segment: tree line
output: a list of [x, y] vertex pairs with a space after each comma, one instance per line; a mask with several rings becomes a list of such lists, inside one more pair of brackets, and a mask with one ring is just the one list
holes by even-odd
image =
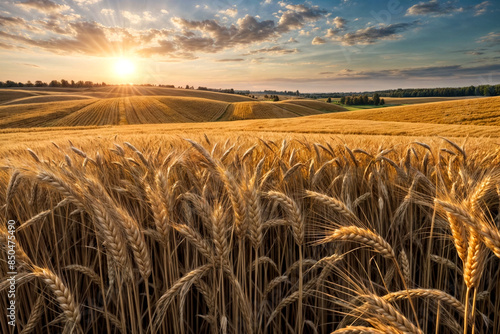
[[49, 83], [38, 80], [33, 83], [30, 80], [25, 83], [21, 82], [16, 82], [9, 80], [5, 82], [0, 81], [0, 88], [21, 87], [51, 87], [74, 88], [86, 88], [100, 86], [106, 86], [106, 82], [96, 83], [89, 81], [76, 81], [72, 80], [70, 81], [63, 79], [61, 81], [55, 80], [50, 81]]
[[390, 97], [443, 97], [466, 96], [500, 96], [500, 84], [495, 85], [483, 85], [452, 88], [430, 88], [400, 89], [391, 90], [377, 91], [381, 96]]
[[379, 93], [375, 93], [371, 98], [366, 94], [362, 95], [346, 96], [342, 96], [340, 99], [340, 103], [346, 105], [385, 105], [385, 101], [382, 97], [381, 99]]

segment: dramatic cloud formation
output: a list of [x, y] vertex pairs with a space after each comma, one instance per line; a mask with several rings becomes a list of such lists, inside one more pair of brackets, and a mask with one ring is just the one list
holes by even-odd
[[288, 10], [283, 13], [278, 22], [278, 31], [285, 32], [296, 29], [300, 29], [307, 23], [314, 22], [325, 16], [327, 13], [327, 11], [321, 9], [317, 6], [312, 7], [308, 7], [304, 5], [296, 5], [286, 4], [281, 1], [280, 5]]
[[[51, 38], [43, 40], [32, 39], [20, 35], [16, 35], [0, 31], [0, 37], [1, 37], [44, 49], [60, 54], [77, 53], [98, 56], [107, 56], [118, 55], [140, 44], [137, 38], [120, 28], [108, 29], [94, 22], [76, 22], [69, 24], [69, 29], [68, 34], [73, 35], [70, 37], [63, 37]], [[115, 40], [110, 40], [106, 34], [115, 34]]]
[[[97, 79], [111, 83], [115, 72], [104, 74], [116, 57], [127, 57], [138, 64], [133, 82], [156, 83], [176, 75], [196, 84], [202, 70], [208, 76], [198, 83], [203, 86], [220, 85], [227, 79], [232, 83], [240, 82], [243, 89], [249, 88], [245, 76], [256, 78], [267, 84], [258, 88], [284, 88], [267, 85], [273, 78], [283, 76], [284, 83], [302, 91], [301, 83], [318, 82], [316, 88], [323, 89], [320, 83], [362, 79], [393, 84], [401, 79], [411, 83], [415, 77], [423, 84], [441, 81], [447, 85], [475, 84], [483, 79], [476, 77], [483, 75], [491, 82], [500, 77], [498, 71], [500, 36], [498, 26], [496, 2], [489, 0], [423, 0], [390, 2], [377, 8], [371, 0], [342, 0], [334, 4], [325, 0], [296, 1], [292, 0], [261, 0], [254, 2], [220, 0], [211, 2], [202, 0], [169, 2], [154, 0], [144, 2], [91, 0], [3, 0], [0, 4], [0, 52], [4, 55], [0, 61], [1, 75], [14, 77], [24, 72], [24, 79], [34, 80], [26, 74], [36, 69], [37, 79], [52, 80], [49, 62], [68, 72], [86, 75], [91, 66], [103, 66], [95, 70]], [[375, 63], [379, 69], [393, 62], [401, 68], [372, 71]], [[81, 69], [74, 65], [77, 56], [79, 65], [87, 62]], [[352, 87], [361, 87], [362, 80], [358, 80]], [[22, 64], [38, 64], [39, 68]]]
[[451, 14], [455, 12], [459, 12], [464, 9], [455, 7], [451, 1], [441, 4], [436, 0], [432, 0], [427, 2], [421, 2], [411, 7], [407, 10], [407, 15], [427, 15], [438, 16]]
[[348, 45], [365, 44], [373, 44], [380, 40], [393, 40], [401, 38], [401, 36], [397, 34], [407, 30], [417, 25], [419, 23], [415, 21], [411, 23], [402, 23], [386, 25], [374, 26], [358, 30], [352, 33], [348, 33], [344, 35], [339, 38], [342, 43]]
[[[246, 45], [265, 41], [277, 36], [276, 28], [273, 20], [260, 21], [249, 15], [247, 15], [243, 18], [238, 19], [237, 24], [228, 27], [220, 25], [216, 20], [193, 21], [180, 18], [173, 18], [172, 21], [181, 29], [188, 31], [188, 36], [178, 37], [178, 41], [182, 42], [181, 46], [187, 43], [191, 43], [191, 39], [195, 41], [200, 41], [200, 37], [204, 40], [203, 47], [198, 50], [202, 51], [207, 46], [212, 52], [237, 45]], [[197, 31], [209, 35], [209, 38], [196, 36], [192, 31]]]

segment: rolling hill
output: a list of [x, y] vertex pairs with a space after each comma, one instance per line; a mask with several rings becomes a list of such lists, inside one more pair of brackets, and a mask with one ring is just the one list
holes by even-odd
[[321, 118], [338, 119], [363, 120], [398, 122], [426, 123], [448, 124], [461, 125], [500, 125], [500, 97], [492, 97], [488, 98], [470, 99], [453, 101], [418, 104], [412, 105], [360, 110], [317, 116], [315, 116]]
[[64, 88], [42, 87], [34, 87], [14, 89], [0, 89], [0, 104], [8, 103], [21, 98], [33, 96], [50, 95], [55, 99], [55, 96], [59, 96], [62, 99], [68, 99], [64, 96], [76, 96], [98, 98], [129, 97], [134, 96], [164, 96], [201, 98], [219, 101], [232, 102], [255, 101], [248, 96], [190, 89], [182, 89], [161, 87], [149, 86], [101, 86], [103, 87], [81, 88]]
[[[0, 106], [0, 128], [54, 127], [144, 124], [206, 122], [254, 119], [285, 118], [322, 114], [326, 111], [340, 111], [345, 109], [322, 102], [303, 100], [298, 104], [293, 101], [287, 101], [278, 103], [251, 101], [231, 102], [229, 97], [227, 101], [195, 97], [171, 96], [130, 96], [107, 98], [93, 98], [77, 95], [58, 95], [31, 96], [20, 98], [21, 103], [15, 103], [18, 99], [4, 105]], [[55, 102], [33, 103], [23, 103], [27, 100], [45, 99], [50, 100], [64, 98]], [[75, 100], [65, 101], [72, 96]], [[239, 100], [240, 96], [230, 96]]]

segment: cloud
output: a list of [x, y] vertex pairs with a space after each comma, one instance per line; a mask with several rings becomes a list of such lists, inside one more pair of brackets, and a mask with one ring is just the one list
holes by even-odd
[[165, 40], [159, 40], [157, 46], [145, 47], [139, 50], [138, 52], [140, 55], [148, 57], [156, 54], [165, 55], [174, 54], [177, 50], [175, 43], [171, 41]]
[[26, 23], [26, 22], [23, 18], [17, 17], [12, 17], [0, 16], [0, 26], [12, 26], [25, 25]]
[[[29, 21], [19, 18], [0, 18], [0, 27], [13, 27], [1, 29], [0, 36], [3, 40], [15, 40], [17, 44], [23, 44], [44, 49], [59, 54], [65, 53], [101, 56], [111, 56], [122, 53], [137, 54], [146, 57], [157, 55], [178, 58], [195, 59], [197, 53], [216, 53], [231, 48], [250, 47], [266, 42], [275, 42], [288, 31], [311, 24], [326, 16], [326, 11], [308, 4], [296, 5], [280, 3], [281, 10], [275, 14], [276, 19], [265, 20], [249, 15], [235, 19], [235, 23], [222, 23], [216, 19], [192, 20], [176, 17], [170, 19], [176, 28], [171, 30], [142, 29], [119, 27], [107, 27], [97, 23], [82, 20], [77, 13], [61, 13], [66, 7], [51, 0], [22, 0], [21, 6], [27, 9], [36, 9], [47, 14], [47, 18]], [[133, 26], [158, 20], [161, 14], [169, 13], [167, 10], [137, 12], [129, 10], [116, 11], [110, 8], [98, 9], [102, 17], [120, 15]], [[290, 54], [299, 52], [299, 50], [275, 45], [271, 47], [259, 47], [248, 54]], [[239, 12], [234, 6], [220, 12], [222, 14], [236, 18]], [[74, 0], [81, 5], [96, 3], [98, 0]], [[294, 37], [287, 36], [289, 43], [299, 43]], [[25, 33], [29, 29], [37, 29], [37, 35]], [[322, 37], [314, 38], [315, 44], [321, 43]], [[308, 27], [306, 34], [310, 34], [313, 29]]]
[[333, 19], [332, 24], [338, 29], [342, 29], [346, 26], [344, 25], [348, 22], [346, 20], [338, 16]]
[[338, 29], [330, 29], [332, 28], [328, 29], [326, 34], [325, 37], [328, 38], [333, 38], [337, 36], [340, 32], [340, 30]]
[[146, 11], [144, 11], [143, 14], [143, 20], [145, 21], [152, 22], [156, 21], [156, 18], [153, 17], [151, 13], [152, 12]]
[[395, 24], [374, 26], [360, 29], [353, 33], [348, 33], [344, 35], [339, 37], [340, 41], [345, 45], [368, 44], [373, 44], [381, 40], [395, 40], [401, 37], [398, 33], [403, 32], [413, 27], [419, 23], [415, 21], [411, 23], [399, 23]]
[[474, 16], [478, 16], [483, 14], [486, 13], [487, 9], [491, 4], [491, 2], [489, 1], [484, 1], [474, 6], [475, 13]]
[[238, 13], [238, 10], [235, 8], [231, 8], [224, 10], [220, 10], [219, 13], [220, 13], [227, 16], [232, 17], [236, 17]]
[[500, 44], [500, 32], [490, 32], [490, 33], [480, 38], [477, 42], [482, 43], [484, 43], [490, 46], [495, 46]]
[[160, 13], [161, 12], [163, 14], [169, 14], [169, 11], [165, 9], [161, 9]]
[[102, 9], [101, 9], [100, 13], [104, 15], [109, 16], [114, 15], [115, 11], [112, 9], [108, 9], [104, 8]]
[[13, 49], [16, 48], [12, 45], [10, 45], [0, 42], [0, 49]]
[[327, 11], [321, 9], [317, 6], [308, 7], [308, 6], [300, 4], [301, 5], [295, 5], [287, 4], [280, 2], [281, 7], [286, 7], [287, 11], [283, 12], [278, 22], [278, 30], [281, 32], [286, 32], [291, 30], [300, 29], [307, 23], [315, 22], [320, 19], [324, 17], [327, 13]]
[[457, 12], [463, 11], [463, 8], [458, 8], [453, 5], [451, 1], [441, 4], [436, 0], [432, 0], [427, 2], [421, 2], [409, 8], [406, 13], [407, 16], [414, 15], [426, 15], [437, 16], [448, 15]]
[[323, 75], [328, 75], [335, 74], [335, 72], [321, 72], [318, 74]]
[[291, 54], [299, 52], [299, 50], [297, 49], [287, 49], [280, 46], [272, 46], [274, 47], [267, 48], [263, 48], [255, 50], [253, 50], [248, 53], [244, 54], [244, 56], [248, 55], [261, 54], [259, 53], [279, 54]]
[[[194, 36], [193, 30], [209, 35], [213, 43], [210, 47], [211, 50], [219, 50], [238, 45], [247, 45], [266, 41], [274, 37], [277, 37], [276, 28], [273, 20], [260, 21], [249, 15], [247, 15], [243, 18], [238, 19], [236, 25], [233, 24], [228, 27], [221, 25], [215, 20], [192, 21], [179, 18], [173, 18], [172, 22], [180, 28], [192, 33], [190, 38], [196, 39], [200, 37]], [[182, 42], [189, 43], [189, 39], [183, 39]], [[197, 51], [204, 51], [202, 47]]]
[[326, 40], [320, 37], [316, 36], [317, 37], [313, 37], [315, 38], [313, 39], [311, 44], [314, 45], [318, 45], [325, 44], [326, 42]]
[[[0, 31], [0, 38], [8, 39], [31, 46], [41, 48], [59, 54], [83, 54], [97, 56], [115, 56], [132, 49], [140, 45], [140, 37], [134, 37], [124, 29], [120, 35], [116, 32], [122, 28], [107, 29], [100, 25], [94, 22], [76, 22], [68, 24], [71, 30], [72, 36], [68, 37], [63, 37], [59, 36], [46, 39], [36, 39], [27, 37], [23, 35], [15, 35]], [[112, 32], [115, 32], [116, 37], [112, 40], [106, 36]]]
[[221, 59], [215, 60], [218, 62], [241, 62], [246, 60], [242, 58], [233, 58], [231, 59]]
[[40, 66], [34, 64], [24, 63], [20, 63], [20, 65], [22, 65], [30, 67], [40, 68]]
[[465, 54], [472, 55], [483, 55], [484, 53], [485, 52], [477, 51], [469, 51], [465, 52]]
[[377, 71], [356, 71], [348, 69], [343, 70], [337, 73], [335, 77], [345, 77], [351, 79], [381, 79], [385, 78], [412, 79], [446, 78], [459, 78], [476, 77], [487, 74], [495, 73], [500, 74], [500, 64], [491, 64], [472, 67], [465, 67], [461, 65], [434, 66], [398, 69], [389, 69]]
[[122, 16], [128, 20], [133, 24], [137, 24], [141, 22], [141, 16], [140, 16], [129, 11], [122, 10], [121, 12]]
[[34, 9], [40, 12], [45, 13], [61, 12], [66, 11], [71, 9], [69, 6], [65, 5], [58, 4], [49, 0], [27, 0], [16, 4], [20, 6], [24, 9], [29, 10]]
[[80, 6], [86, 6], [95, 4], [103, 0], [73, 0]]

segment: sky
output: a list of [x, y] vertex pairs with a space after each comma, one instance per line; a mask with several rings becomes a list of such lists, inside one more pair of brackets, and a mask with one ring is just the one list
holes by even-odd
[[170, 84], [246, 90], [299, 90], [303, 92], [355, 92], [399, 88], [449, 87], [500, 83], [500, 1], [434, 0], [427, 1], [317, 0], [303, 2], [295, 0], [233, 0], [181, 0], [120, 1], [112, 0], [32, 0], [10, 1], [0, 0], [0, 81], [14, 81], [87, 80], [112, 84]]

